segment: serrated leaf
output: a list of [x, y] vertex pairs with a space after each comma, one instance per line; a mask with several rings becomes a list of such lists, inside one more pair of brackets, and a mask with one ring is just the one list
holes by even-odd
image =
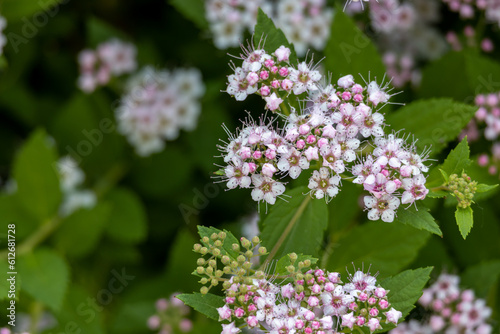
[[87, 255], [94, 249], [102, 235], [110, 216], [111, 208], [105, 203], [100, 203], [91, 209], [81, 209], [75, 212], [64, 220], [54, 237], [56, 246], [69, 256], [74, 257], [82, 257]]
[[[59, 7], [62, 0], [47, 0], [43, 1], [23, 0], [4, 0], [2, 3], [2, 15], [9, 21], [15, 21], [24, 18], [25, 26], [32, 28], [30, 31], [37, 30], [33, 16], [37, 16], [44, 17], [48, 20], [56, 15], [60, 9]], [[36, 22], [39, 22], [40, 18], [38, 18]]]
[[443, 178], [446, 183], [449, 181], [449, 175], [441, 168], [439, 168], [439, 170]]
[[[239, 252], [233, 250], [232, 247], [233, 244], [240, 244], [237, 238], [229, 231], [223, 230], [226, 234], [226, 237], [222, 246], [221, 251], [221, 255], [228, 255], [232, 260], [236, 260], [239, 254]], [[210, 238], [213, 233], [219, 234], [222, 230], [212, 227], [206, 227], [201, 225], [197, 227], [200, 238], [206, 237]], [[202, 243], [208, 247], [208, 244]]]
[[331, 72], [334, 78], [350, 74], [355, 75], [360, 74], [366, 77], [368, 74], [372, 78], [377, 77], [380, 81], [385, 73], [385, 68], [382, 62], [381, 58], [372, 42], [356, 25], [352, 19], [343, 12], [344, 11], [337, 6], [332, 23], [329, 41], [326, 46], [324, 51], [325, 57], [324, 65], [327, 72]]
[[208, 23], [205, 17], [205, 1], [201, 0], [169, 0], [168, 2], [178, 10], [182, 14], [188, 19], [195, 23], [199, 28], [203, 30], [208, 29]]
[[205, 296], [200, 293], [193, 293], [191, 294], [182, 294], [175, 296], [182, 301], [187, 305], [199, 312], [214, 320], [219, 320], [219, 315], [217, 309], [225, 305], [222, 297], [213, 294], [207, 293]]
[[441, 98], [441, 99], [418, 100], [407, 105], [401, 108], [396, 112], [387, 115], [386, 123], [390, 125], [392, 129], [397, 130], [404, 129], [405, 133], [412, 134], [417, 140], [416, 145], [419, 150], [430, 147], [432, 156], [438, 153], [447, 146], [448, 142], [455, 140], [462, 130], [469, 122], [474, 115], [477, 108], [461, 103], [455, 102], [450, 99]]
[[261, 234], [262, 243], [270, 253], [277, 243], [282, 243], [273, 258], [274, 259], [280, 258], [284, 255], [293, 252], [298, 253], [309, 254], [314, 257], [318, 255], [328, 223], [328, 210], [325, 200], [314, 200], [308, 195], [302, 195], [309, 190], [305, 187], [299, 187], [286, 192], [285, 195], [292, 196], [286, 201], [280, 201], [271, 208], [269, 215], [262, 221], [263, 228]]
[[111, 206], [111, 212], [108, 223], [106, 227], [106, 233], [113, 239], [120, 242], [134, 244], [143, 241], [147, 235], [147, 225], [145, 209], [140, 199], [136, 194], [129, 190], [124, 188], [117, 188], [112, 190], [106, 195], [105, 199]]
[[[282, 275], [286, 275], [290, 272], [287, 271], [287, 267], [291, 265], [291, 261], [289, 256], [288, 255], [284, 255], [283, 257], [279, 259], [276, 265], [276, 269], [275, 270], [276, 274]], [[311, 261], [311, 266], [313, 266], [317, 263], [318, 259], [308, 255], [298, 254], [297, 255], [297, 259], [294, 264], [294, 268], [298, 269], [298, 263], [302, 261], [309, 260]]]
[[455, 214], [456, 221], [459, 228], [459, 230], [463, 238], [466, 239], [466, 238], [470, 231], [473, 225], [473, 211], [471, 207], [470, 206], [466, 208], [461, 208], [457, 207]]
[[493, 185], [479, 184], [478, 184], [476, 188], [476, 192], [478, 193], [482, 193], [487, 192], [494, 189], [498, 187], [498, 184]]
[[257, 18], [257, 23], [255, 27], [255, 31], [253, 40], [256, 46], [263, 43], [260, 41], [265, 41], [264, 48], [265, 51], [270, 54], [275, 52], [282, 45], [289, 48], [291, 52], [289, 59], [290, 64], [295, 64], [297, 61], [297, 57], [293, 45], [289, 43], [285, 35], [281, 29], [277, 28], [272, 20], [259, 7]]
[[21, 281], [23, 291], [27, 293], [50, 308], [57, 313], [61, 309], [68, 284], [69, 276], [69, 270], [65, 260], [52, 250], [44, 249], [40, 249], [19, 257], [17, 262], [18, 276]]
[[490, 295], [490, 291], [494, 285], [498, 280], [500, 276], [500, 260], [494, 260], [492, 261], [485, 262], [472, 266], [468, 267], [461, 275], [461, 285], [467, 288], [473, 289], [476, 296], [480, 298], [486, 298]]
[[400, 222], [404, 224], [412, 226], [420, 230], [426, 230], [437, 235], [442, 236], [442, 232], [439, 227], [435, 220], [426, 207], [419, 203], [418, 211], [413, 205], [407, 209], [400, 208], [397, 213], [397, 217], [395, 218], [395, 222]]
[[[412, 262], [416, 257], [420, 248], [424, 246], [430, 235], [427, 231], [417, 230], [410, 226], [397, 223], [386, 223], [379, 221], [374, 222], [370, 222], [354, 228], [346, 235], [338, 241], [336, 247], [330, 255], [327, 264], [327, 269], [331, 271], [345, 272], [345, 266], [351, 263], [358, 265], [364, 264], [366, 266], [371, 264], [374, 269], [379, 271], [381, 276], [387, 276], [395, 274]], [[376, 246], [374, 246], [374, 240], [376, 240]]]
[[15, 159], [13, 169], [13, 176], [17, 183], [17, 195], [20, 203], [27, 212], [28, 212], [41, 222], [53, 216], [56, 212], [61, 201], [61, 192], [59, 182], [59, 177], [57, 171], [57, 157], [54, 144], [50, 142], [44, 130], [36, 130], [29, 138], [20, 151]]
[[401, 322], [405, 318], [414, 307], [415, 304], [422, 294], [422, 291], [430, 278], [430, 274], [434, 267], [427, 267], [413, 270], [407, 270], [392, 277], [387, 278], [380, 282], [381, 286], [390, 291], [388, 294], [388, 300], [395, 309], [400, 311], [403, 315]]

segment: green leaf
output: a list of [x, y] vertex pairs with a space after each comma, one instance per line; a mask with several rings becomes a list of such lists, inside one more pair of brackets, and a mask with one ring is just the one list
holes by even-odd
[[473, 289], [477, 297], [482, 298], [486, 298], [491, 295], [490, 291], [498, 280], [500, 276], [500, 260], [492, 260], [468, 267], [461, 275], [461, 285], [467, 288]]
[[204, 30], [208, 29], [208, 23], [205, 17], [205, 0], [169, 0], [169, 3], [188, 19], [195, 23], [199, 28]]
[[134, 244], [143, 241], [147, 235], [147, 225], [145, 209], [139, 197], [131, 191], [124, 188], [117, 188], [112, 190], [106, 195], [105, 200], [112, 205], [111, 214], [106, 229], [106, 233], [113, 239], [120, 242]]
[[[469, 158], [470, 152], [467, 140], [465, 137], [449, 154], [445, 160], [442, 165], [437, 166], [436, 168], [432, 169], [426, 183], [427, 188], [437, 187], [441, 186], [443, 183], [447, 183], [449, 175], [456, 174], [461, 175], [462, 171], [466, 170], [471, 163], [471, 161]], [[447, 192], [442, 191], [431, 197], [443, 197], [447, 195]]]
[[[40, 26], [38, 22], [44, 22], [41, 20], [49, 20], [59, 12], [60, 3], [65, 3], [68, 1], [58, 0], [47, 0], [43, 1], [23, 0], [4, 0], [2, 3], [2, 14], [8, 21], [14, 21], [22, 19], [25, 26], [31, 28], [30, 31], [38, 31]], [[34, 23], [36, 16], [37, 23]]]
[[473, 211], [471, 207], [470, 206], [466, 208], [461, 208], [457, 207], [455, 214], [456, 221], [459, 228], [461, 234], [464, 239], [465, 240], [471, 229], [473, 225]]
[[182, 301], [187, 305], [190, 306], [197, 311], [201, 313], [214, 320], [219, 320], [219, 315], [217, 309], [225, 305], [222, 297], [210, 293], [203, 295], [200, 293], [193, 293], [191, 294], [182, 294], [175, 296]]
[[392, 277], [387, 278], [380, 282], [381, 286], [390, 291], [388, 294], [388, 300], [395, 309], [400, 311], [403, 315], [401, 322], [405, 318], [414, 307], [415, 304], [422, 294], [422, 291], [430, 278], [430, 274], [433, 268], [434, 267], [427, 267], [413, 270], [407, 270]]
[[397, 215], [395, 222], [400, 222], [404, 224], [412, 226], [420, 230], [426, 230], [437, 235], [442, 236], [442, 232], [439, 227], [435, 220], [426, 207], [419, 203], [419, 207], [418, 211], [413, 205], [407, 209], [402, 209], [398, 210]]
[[96, 17], [92, 16], [86, 20], [87, 26], [87, 43], [88, 47], [95, 48], [99, 44], [111, 39], [116, 38], [126, 41], [128, 38], [123, 32], [106, 22]]
[[[288, 255], [284, 255], [283, 257], [279, 259], [276, 265], [275, 273], [281, 275], [285, 275], [289, 274], [289, 273], [286, 268], [292, 264], [289, 256]], [[311, 265], [313, 268], [315, 263], [317, 263], [318, 259], [308, 255], [298, 254], [297, 255], [297, 259], [294, 264], [294, 266], [298, 272], [298, 263], [302, 261], [309, 260], [311, 261]]]
[[323, 240], [324, 234], [328, 224], [328, 210], [325, 200], [314, 200], [308, 195], [302, 195], [309, 190], [305, 187], [299, 187], [286, 192], [285, 195], [292, 196], [285, 201], [280, 201], [271, 208], [269, 214], [263, 221], [263, 228], [261, 234], [262, 244], [271, 252], [274, 247], [279, 243], [280, 245], [273, 259], [277, 259], [290, 252], [308, 254], [317, 258]]
[[[472, 104], [476, 95], [480, 93], [497, 92], [500, 88], [500, 65], [488, 57], [482, 56], [469, 50], [465, 50], [460, 52], [450, 52], [446, 54], [438, 60], [430, 63], [422, 72], [422, 77], [421, 88], [418, 95], [425, 98], [436, 97], [449, 97], [459, 101]], [[457, 68], [462, 69], [457, 72]], [[450, 84], [452, 83], [461, 83], [459, 84]]]
[[[68, 289], [68, 291], [64, 300], [64, 304], [60, 311], [55, 314], [59, 324], [56, 328], [52, 328], [50, 332], [59, 333], [81, 333], [104, 334], [103, 323], [103, 311], [106, 307], [99, 301], [115, 301], [112, 299], [106, 299], [110, 294], [112, 298], [116, 296], [107, 288], [98, 291], [97, 294], [90, 295], [82, 288], [72, 284]], [[102, 292], [109, 292], [109, 294]]]
[[275, 52], [282, 45], [289, 48], [291, 52], [289, 59], [290, 64], [295, 64], [297, 61], [295, 50], [292, 44], [290, 44], [281, 29], [277, 28], [272, 20], [259, 8], [257, 19], [257, 23], [255, 27], [255, 32], [253, 41], [256, 46], [263, 43], [260, 41], [265, 41], [264, 50], [270, 54]]
[[324, 51], [325, 57], [324, 65], [327, 72], [331, 72], [334, 78], [350, 74], [354, 75], [359, 74], [366, 76], [370, 75], [371, 78], [376, 77], [381, 80], [385, 73], [385, 68], [382, 62], [381, 58], [371, 40], [359, 29], [351, 18], [345, 14], [341, 8], [337, 7], [332, 23], [330, 37]]
[[66, 254], [71, 257], [84, 257], [94, 250], [99, 241], [106, 226], [107, 221], [110, 216], [111, 208], [107, 203], [100, 203], [91, 209], [80, 209], [65, 219], [61, 226], [56, 233], [54, 237], [56, 246]]
[[498, 187], [498, 184], [493, 185], [479, 184], [478, 184], [476, 188], [476, 192], [478, 193], [482, 193], [487, 192], [494, 189]]
[[427, 100], [418, 100], [403, 107], [387, 116], [386, 123], [390, 125], [395, 130], [399, 130], [404, 129], [405, 133], [412, 134], [417, 140], [416, 145], [419, 150], [430, 147], [434, 156], [446, 147], [448, 142], [455, 140], [462, 130], [469, 122], [474, 115], [477, 108], [460, 103], [455, 102], [450, 99], [429, 99]]
[[51, 250], [45, 249], [40, 249], [19, 257], [17, 262], [18, 278], [21, 279], [21, 283], [24, 291], [30, 295], [35, 299], [43, 303], [57, 313], [61, 309], [68, 284], [69, 276], [69, 270], [67, 264], [58, 254]]
[[344, 268], [348, 264], [353, 263], [357, 265], [364, 263], [365, 266], [371, 264], [373, 269], [379, 271], [381, 276], [386, 277], [397, 273], [413, 261], [416, 257], [420, 249], [424, 246], [430, 235], [428, 232], [417, 230], [414, 227], [397, 223], [388, 223], [377, 221], [375, 222], [370, 222], [354, 228], [347, 234], [337, 242], [337, 246], [329, 256], [327, 264], [327, 269], [332, 271], [345, 272]]
[[61, 201], [61, 193], [57, 168], [57, 157], [54, 145], [47, 137], [45, 131], [41, 130], [36, 130], [24, 145], [14, 161], [13, 171], [13, 175], [17, 183], [17, 195], [23, 208], [41, 222], [51, 217], [56, 213]]
[[[226, 233], [226, 237], [224, 240], [221, 251], [221, 255], [225, 255], [229, 256], [233, 260], [237, 260], [235, 259], [239, 256], [239, 252], [232, 249], [232, 245], [236, 243], [236, 244], [240, 245], [238, 240], [230, 231], [222, 230]], [[199, 225], [198, 228], [198, 232], [201, 238], [206, 237], [210, 238], [213, 233], [217, 234], [223, 231], [220, 230], [213, 227], [207, 227]], [[202, 243], [208, 247], [208, 244]]]

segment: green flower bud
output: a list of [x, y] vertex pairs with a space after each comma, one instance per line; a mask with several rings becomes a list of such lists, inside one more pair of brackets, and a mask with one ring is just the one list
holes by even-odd
[[222, 247], [222, 242], [221, 240], [217, 240], [214, 242], [214, 246], [216, 247], [220, 247], [218, 248]]
[[202, 274], [206, 273], [205, 272], [205, 268], [201, 266], [199, 266], [198, 268], [197, 266], [196, 272], [201, 275]]
[[223, 276], [223, 271], [219, 270], [216, 270], [215, 275], [215, 277], [219, 278]]
[[232, 273], [231, 272], [232, 270], [230, 266], [226, 266], [223, 268], [223, 272], [226, 274]]
[[243, 237], [241, 239], [241, 244], [244, 248], [248, 249], [251, 248], [251, 242], [247, 239]]
[[205, 270], [205, 272], [209, 275], [211, 275], [213, 272], [213, 268], [211, 267], [207, 267]]
[[258, 279], [262, 279], [266, 276], [265, 275], [263, 271], [258, 271], [255, 273], [255, 277]]
[[245, 256], [248, 258], [252, 258], [253, 256], [253, 252], [250, 250], [249, 250], [245, 252]]
[[249, 262], [248, 261], [244, 262], [242, 266], [245, 270], [249, 270], [252, 266], [253, 265]]
[[195, 252], [200, 252], [201, 246], [202, 248], [201, 244], [198, 244], [198, 243], [194, 245], [193, 250]]
[[212, 259], [210, 260], [209, 261], [209, 266], [213, 268], [215, 268], [217, 264], [216, 260]]
[[223, 255], [225, 256], [222, 256], [221, 261], [224, 265], [226, 265], [230, 264], [230, 259], [227, 255]]
[[220, 233], [219, 231], [218, 237], [220, 240], [224, 240], [226, 237], [226, 233], [222, 231]]
[[231, 285], [232, 284], [228, 281], [224, 281], [222, 285], [225, 290], [229, 289]]
[[216, 233], [212, 233], [210, 237], [210, 239], [212, 239], [214, 241], [218, 239], [218, 234]]
[[291, 253], [290, 252], [289, 257], [293, 264], [297, 259], [298, 257], [296, 253]]
[[295, 267], [292, 265], [288, 266], [287, 267], [287, 271], [290, 273], [294, 273], [295, 271]]
[[208, 293], [209, 289], [205, 286], [203, 286], [202, 288], [201, 286], [200, 292], [201, 294], [206, 295]]
[[204, 277], [199, 281], [201, 284], [206, 284], [208, 281], [208, 279]]
[[216, 248], [212, 250], [212, 252], [214, 256], [220, 256], [221, 252], [220, 253], [220, 249]]
[[217, 286], [218, 284], [218, 280], [215, 278], [214, 277], [211, 281], [211, 285], [213, 286]]
[[238, 251], [240, 250], [240, 246], [236, 243], [234, 243], [233, 245], [232, 243], [232, 248], [234, 251]]
[[197, 261], [197, 265], [199, 266], [203, 266], [205, 263], [205, 259], [203, 258], [199, 258]]
[[208, 243], [209, 242], [209, 238], [206, 236], [205, 235], [202, 239], [203, 244], [204, 243]]
[[205, 255], [209, 252], [208, 251], [207, 247], [203, 247], [200, 249], [200, 253], [203, 255]]
[[259, 244], [260, 242], [260, 240], [258, 236], [256, 236], [252, 238], [252, 241], [254, 245]]
[[264, 255], [268, 252], [267, 251], [266, 247], [259, 247], [258, 251], [259, 255]]
[[245, 258], [243, 255], [239, 255], [237, 258], [237, 260], [240, 264], [241, 263], [245, 262], [246, 259]]
[[307, 258], [304, 262], [305, 267], [310, 267], [311, 265], [311, 261], [308, 259]]

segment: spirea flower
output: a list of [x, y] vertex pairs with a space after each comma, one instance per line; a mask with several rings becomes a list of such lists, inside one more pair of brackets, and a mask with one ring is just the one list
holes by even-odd
[[341, 331], [346, 329], [355, 330], [366, 328], [372, 333], [387, 323], [396, 324], [401, 317], [401, 312], [393, 308], [386, 297], [391, 293], [378, 285], [375, 277], [368, 272], [358, 270], [350, 279], [350, 283], [345, 284], [341, 281], [339, 273], [326, 271], [318, 267], [312, 268], [310, 260], [299, 260], [297, 254], [291, 253], [286, 264], [287, 272], [279, 274], [289, 279], [276, 281], [271, 274], [251, 270], [254, 256], [265, 254], [266, 249], [259, 246], [260, 240], [257, 236], [249, 240], [243, 237], [240, 243], [231, 244], [232, 249], [239, 253], [236, 261], [232, 262], [230, 258], [220, 251], [226, 236], [225, 232], [214, 232], [211, 236], [202, 238], [202, 244], [194, 245], [194, 251], [206, 256], [219, 258], [224, 267], [216, 269], [216, 262], [206, 261], [203, 256], [198, 261], [196, 272], [202, 276], [200, 283], [210, 286], [202, 287], [201, 292], [206, 293], [221, 280], [225, 304], [217, 309], [219, 320], [224, 323], [222, 333], [228, 333], [244, 328], [257, 329], [270, 334], [299, 334], [326, 333], [332, 330]]
[[160, 334], [178, 332], [187, 333], [191, 331], [193, 326], [192, 321], [188, 318], [190, 310], [183, 302], [176, 298], [177, 293], [173, 293], [169, 298], [162, 298], [157, 300], [155, 304], [156, 313], [148, 318], [147, 323], [149, 329], [156, 331]]
[[[492, 326], [487, 322], [493, 311], [487, 306], [485, 300], [475, 297], [474, 291], [459, 288], [460, 280], [458, 276], [443, 273], [438, 278], [435, 283], [428, 288], [424, 290], [419, 302], [429, 313], [430, 316], [426, 317], [420, 322], [413, 320], [408, 323], [402, 323], [395, 329], [390, 332], [390, 334], [415, 333], [476, 333], [487, 334], [492, 333]], [[389, 314], [388, 318], [394, 316]]]
[[146, 67], [129, 79], [125, 93], [118, 107], [115, 111], [119, 131], [126, 136], [128, 140], [135, 148], [137, 153], [142, 156], [146, 156], [164, 149], [164, 140], [173, 140], [177, 138], [181, 129], [191, 132], [196, 126], [198, 117], [201, 110], [199, 99], [204, 93], [204, 87], [199, 70], [195, 69], [177, 69], [172, 71], [156, 70], [150, 67]]
[[78, 167], [78, 163], [74, 159], [69, 156], [66, 156], [59, 159], [57, 165], [60, 178], [60, 185], [63, 196], [63, 201], [59, 209], [59, 211], [62, 216], [68, 216], [72, 213], [81, 208], [91, 208], [95, 206], [97, 199], [95, 194], [93, 191], [85, 189], [80, 189], [85, 179], [85, 175], [82, 170]]
[[137, 48], [132, 44], [124, 42], [115, 38], [99, 44], [96, 50], [85, 49], [78, 54], [78, 61], [80, 68], [80, 76], [78, 79], [78, 85], [80, 89], [86, 93], [91, 93], [99, 86], [105, 85], [111, 80], [112, 76], [117, 76], [135, 71], [137, 66], [136, 59]]

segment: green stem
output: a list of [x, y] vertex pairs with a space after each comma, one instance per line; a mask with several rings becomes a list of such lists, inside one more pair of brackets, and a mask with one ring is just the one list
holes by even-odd
[[442, 190], [447, 191], [449, 191], [449, 189], [446, 185], [442, 185], [437, 187], [431, 188], [430, 187], [430, 191], [434, 192]]
[[37, 301], [33, 301], [30, 314], [31, 316], [29, 333], [34, 334], [38, 333], [38, 324], [42, 315], [43, 311], [43, 304]]
[[[37, 231], [32, 234], [19, 245], [16, 250], [16, 256], [22, 255], [28, 253], [49, 236], [60, 224], [62, 220], [57, 216], [55, 216], [41, 224]], [[4, 250], [0, 252], [0, 258], [3, 259], [7, 258], [8, 250]]]
[[290, 221], [280, 237], [271, 251], [263, 264], [262, 264], [260, 269], [264, 269], [274, 257], [287, 237], [291, 231], [293, 227], [296, 222], [300, 217], [311, 199], [311, 196], [306, 196], [304, 200]]

